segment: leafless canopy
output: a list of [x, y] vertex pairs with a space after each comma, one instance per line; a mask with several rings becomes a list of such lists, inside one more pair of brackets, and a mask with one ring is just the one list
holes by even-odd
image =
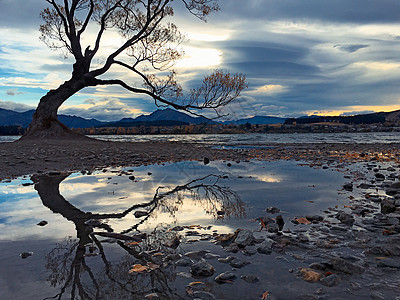
[[[72, 55], [76, 61], [74, 65], [73, 78], [85, 78], [85, 86], [112, 85], [118, 85], [134, 93], [143, 94], [152, 97], [157, 105], [169, 105], [175, 108], [192, 112], [196, 109], [214, 109], [217, 113], [219, 108], [235, 100], [246, 86], [245, 76], [241, 74], [231, 74], [225, 71], [217, 70], [205, 77], [200, 87], [185, 91], [181, 88], [176, 79], [176, 73], [171, 69], [176, 61], [182, 57], [183, 53], [179, 47], [184, 39], [184, 35], [180, 33], [176, 25], [170, 22], [176, 5], [183, 5], [191, 14], [204, 21], [210, 14], [220, 10], [216, 0], [61, 0], [45, 0], [51, 5], [40, 13], [44, 23], [40, 26], [41, 38], [51, 49], [61, 50], [65, 56]], [[106, 51], [100, 51], [106, 31], [117, 32], [123, 41], [104, 57]], [[104, 75], [115, 65], [124, 68], [132, 77], [129, 83], [119, 78], [104, 79]], [[83, 39], [84, 34], [91, 33], [88, 37], [93, 36], [93, 30], [95, 34], [91, 44], [84, 49], [83, 40], [87, 43], [88, 39]], [[104, 62], [99, 66], [93, 67], [93, 60], [96, 56]], [[142, 82], [137, 85], [131, 82]]]

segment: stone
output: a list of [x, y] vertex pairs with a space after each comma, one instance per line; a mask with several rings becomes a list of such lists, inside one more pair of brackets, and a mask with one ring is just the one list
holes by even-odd
[[329, 262], [334, 270], [349, 274], [359, 274], [363, 272], [364, 272], [364, 268], [358, 265], [338, 257], [332, 257]]
[[240, 278], [246, 282], [249, 283], [254, 283], [259, 281], [260, 280], [259, 277], [252, 275], [242, 275]]
[[44, 226], [48, 224], [48, 222], [43, 220], [44, 221], [41, 221], [36, 225], [40, 226]]
[[195, 276], [202, 276], [206, 277], [214, 275], [215, 269], [213, 266], [203, 259], [200, 260], [200, 261], [192, 265], [190, 269], [191, 274]]
[[175, 263], [176, 266], [187, 267], [187, 266], [191, 266], [193, 263], [193, 261], [189, 258], [182, 258], [178, 260]]
[[219, 283], [223, 283], [227, 281], [231, 281], [235, 279], [236, 279], [236, 274], [230, 271], [222, 273], [217, 276], [216, 276], [214, 280]]
[[208, 292], [202, 291], [197, 291], [193, 292], [193, 297], [194, 299], [207, 300], [212, 300], [216, 299], [214, 295]]
[[342, 223], [346, 225], [351, 226], [354, 224], [355, 220], [353, 216], [344, 212], [339, 212], [336, 216], [337, 219]]
[[209, 158], [205, 157], [204, 157], [203, 161], [204, 165], [206, 165], [210, 163], [210, 162]]
[[236, 243], [232, 243], [223, 249], [226, 249], [224, 250], [228, 252], [237, 253], [239, 251], [239, 247]]
[[144, 216], [147, 216], [149, 213], [146, 211], [135, 211], [134, 215], [136, 218], [140, 218]]
[[396, 208], [396, 204], [390, 201], [384, 201], [382, 202], [381, 203], [381, 213], [385, 214], [389, 214], [390, 213], [395, 212]]
[[300, 268], [300, 271], [302, 279], [308, 282], [318, 282], [322, 276], [322, 274], [313, 270], [309, 268]]
[[127, 177], [129, 178], [129, 180], [134, 181], [135, 180], [135, 176], [132, 175], [132, 176]]
[[229, 263], [233, 260], [237, 258], [234, 256], [229, 256], [225, 258], [218, 258], [218, 261], [222, 263]]
[[278, 226], [278, 230], [281, 231], [282, 231], [283, 228], [285, 223], [283, 218], [282, 215], [278, 215], [277, 217], [276, 215], [276, 223]]
[[378, 266], [381, 267], [385, 267], [397, 269], [400, 269], [400, 260], [396, 260], [391, 258], [386, 258], [388, 259], [383, 259], [378, 262]]
[[306, 216], [306, 219], [311, 222], [313, 223], [317, 223], [323, 221], [323, 217], [319, 215], [313, 215], [311, 216]]
[[274, 243], [274, 241], [272, 239], [266, 238], [262, 243], [257, 246], [257, 251], [262, 254], [271, 254], [272, 252], [272, 247]]
[[209, 253], [209, 250], [200, 250], [198, 251], [194, 251], [188, 252], [184, 254], [187, 258], [188, 257], [195, 259], [200, 259], [204, 257], [205, 255], [205, 254]]
[[247, 261], [245, 261], [237, 258], [233, 260], [229, 263], [232, 267], [237, 268], [241, 268], [251, 263]]
[[385, 176], [383, 174], [379, 173], [376, 173], [374, 174], [377, 181], [384, 181], [385, 180]]
[[335, 274], [331, 274], [331, 275], [324, 277], [320, 279], [320, 283], [328, 287], [332, 287], [338, 285], [341, 280], [341, 278], [337, 275]]
[[347, 191], [353, 191], [353, 184], [351, 183], [347, 183], [343, 185], [343, 189]]
[[268, 207], [267, 209], [266, 207], [266, 212], [272, 214], [279, 213], [280, 211], [280, 209], [275, 207]]
[[20, 257], [23, 259], [25, 259], [33, 255], [33, 252], [24, 252], [20, 254]]
[[239, 231], [239, 232], [234, 242], [240, 247], [244, 247], [249, 245], [253, 243], [255, 239], [253, 235], [253, 232], [247, 229], [246, 229]]

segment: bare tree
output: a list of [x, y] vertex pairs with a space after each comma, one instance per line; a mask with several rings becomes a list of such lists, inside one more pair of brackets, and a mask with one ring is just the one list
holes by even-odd
[[[164, 105], [196, 114], [196, 110], [211, 109], [218, 113], [218, 109], [235, 100], [246, 86], [245, 76], [241, 74], [231, 74], [225, 71], [217, 70], [205, 77], [200, 86], [185, 92], [177, 81], [175, 72], [171, 69], [174, 64], [183, 54], [179, 47], [184, 38], [175, 25], [169, 21], [173, 15], [175, 6], [181, 4], [192, 14], [204, 21], [211, 13], [220, 10], [216, 0], [182, 0], [178, 1], [168, 0], [45, 0], [51, 5], [40, 13], [44, 23], [40, 28], [41, 38], [51, 49], [60, 50], [66, 56], [72, 55], [75, 60], [71, 78], [41, 98], [25, 137], [46, 137], [72, 135], [71, 131], [57, 119], [57, 110], [70, 97], [87, 87], [111, 85], [119, 86], [133, 93], [146, 95], [154, 99], [156, 106]], [[124, 41], [104, 57], [100, 47], [107, 31], [118, 33]], [[129, 83], [119, 78], [104, 78], [115, 65], [121, 67], [133, 76]], [[82, 37], [95, 27], [96, 34], [92, 45], [84, 46]], [[94, 57], [104, 60], [102, 64], [95, 66]]]

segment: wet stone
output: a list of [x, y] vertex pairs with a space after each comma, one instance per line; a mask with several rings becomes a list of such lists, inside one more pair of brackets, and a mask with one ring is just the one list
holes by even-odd
[[222, 263], [229, 263], [237, 258], [234, 256], [229, 256], [225, 258], [219, 258], [218, 261]]
[[41, 221], [36, 225], [40, 226], [44, 226], [48, 224], [48, 222], [43, 220], [44, 221]]
[[335, 274], [331, 274], [331, 275], [324, 277], [320, 279], [320, 283], [328, 287], [332, 287], [338, 285], [341, 280], [341, 278], [337, 275]]
[[240, 247], [244, 247], [249, 245], [254, 242], [255, 239], [252, 231], [245, 229], [239, 232], [234, 242]]
[[33, 252], [24, 252], [20, 254], [20, 257], [23, 259], [25, 259], [33, 255]]
[[353, 191], [353, 184], [351, 183], [347, 183], [343, 185], [343, 189], [347, 191]]
[[242, 275], [240, 278], [246, 282], [249, 283], [254, 283], [259, 281], [260, 280], [259, 277], [258, 277], [254, 275]]
[[232, 272], [229, 271], [227, 272], [222, 273], [215, 277], [215, 281], [219, 283], [223, 283], [227, 281], [230, 281], [236, 279], [236, 274]]
[[148, 212], [146, 211], [135, 211], [134, 215], [136, 219], [137, 218], [140, 218], [144, 216], [147, 216], [148, 214]]
[[241, 268], [251, 263], [247, 261], [245, 261], [237, 258], [233, 260], [229, 263], [232, 267], [237, 268]]
[[339, 212], [336, 216], [337, 219], [342, 223], [346, 225], [351, 226], [354, 224], [355, 220], [353, 216], [349, 214], [343, 212]]
[[385, 259], [383, 259], [378, 262], [378, 266], [381, 267], [385, 267], [389, 268], [400, 269], [400, 260], [397, 259], [397, 260], [389, 258]]
[[257, 246], [257, 250], [259, 253], [266, 254], [271, 254], [272, 252], [272, 246], [274, 243], [275, 242], [271, 239], [267, 238], [262, 243]]
[[338, 257], [334, 257], [330, 259], [330, 263], [332, 266], [334, 270], [349, 274], [358, 274], [364, 272], [364, 268], [358, 265], [341, 258]]
[[178, 260], [175, 263], [176, 266], [187, 267], [187, 266], [191, 266], [193, 263], [193, 261], [189, 258], [182, 258]]
[[395, 203], [390, 201], [385, 201], [381, 203], [381, 213], [386, 214], [388, 214], [394, 212], [396, 209]]
[[239, 250], [239, 246], [235, 243], [231, 243], [231, 244], [223, 249], [226, 249], [224, 250], [228, 252], [237, 253]]
[[275, 207], [268, 207], [267, 209], [266, 207], [266, 212], [272, 214], [279, 213], [280, 211], [280, 209]]
[[198, 262], [192, 265], [190, 269], [191, 274], [195, 276], [204, 276], [206, 277], [214, 275], [215, 269], [213, 266], [203, 259]]

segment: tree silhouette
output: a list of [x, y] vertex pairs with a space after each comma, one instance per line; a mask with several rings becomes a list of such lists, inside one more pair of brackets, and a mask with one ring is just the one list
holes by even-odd
[[[74, 61], [71, 78], [41, 98], [25, 137], [45, 137], [74, 135], [71, 131], [57, 119], [57, 110], [68, 98], [87, 87], [117, 85], [133, 93], [145, 95], [154, 99], [156, 105], [164, 105], [194, 113], [200, 109], [213, 109], [218, 115], [219, 108], [235, 100], [246, 86], [245, 76], [218, 70], [205, 77], [201, 85], [186, 92], [182, 88], [177, 81], [175, 72], [171, 68], [184, 53], [178, 48], [184, 38], [175, 24], [169, 21], [174, 14], [174, 7], [182, 2], [188, 11], [201, 20], [205, 20], [211, 13], [220, 10], [216, 0], [183, 0], [179, 1], [165, 0], [45, 0], [51, 5], [40, 13], [44, 23], [40, 28], [41, 39], [50, 49], [61, 50], [64, 56], [73, 55]], [[118, 33], [124, 41], [109, 53], [102, 49], [102, 43], [107, 32]], [[128, 82], [118, 78], [105, 78], [115, 67], [119, 67], [132, 76]], [[91, 44], [87, 45], [88, 30], [97, 27], [97, 32]], [[94, 63], [95, 58], [104, 62], [99, 66]]]
[[[46, 268], [52, 272], [48, 280], [52, 286], [61, 286], [60, 292], [56, 295], [47, 299], [62, 299], [66, 293], [70, 293], [70, 299], [142, 299], [146, 294], [157, 292], [160, 297], [167, 299], [177, 299], [181, 298], [174, 289], [170, 287], [170, 282], [175, 279], [174, 264], [166, 264], [163, 256], [151, 255], [156, 252], [175, 253], [175, 247], [166, 245], [166, 241], [179, 238], [177, 232], [169, 230], [155, 230], [148, 234], [141, 233], [137, 228], [150, 218], [156, 218], [159, 212], [167, 212], [173, 215], [178, 211], [185, 198], [189, 195], [204, 208], [207, 214], [217, 217], [218, 211], [222, 210], [226, 211], [226, 216], [244, 217], [245, 211], [244, 206], [235, 192], [219, 184], [221, 176], [209, 175], [172, 188], [158, 187], [151, 201], [134, 205], [118, 213], [96, 214], [85, 212], [74, 206], [70, 203], [60, 194], [59, 185], [69, 174], [56, 175], [58, 176], [41, 175], [32, 177], [43, 204], [53, 212], [60, 214], [68, 220], [74, 223], [77, 233], [77, 238], [68, 237], [63, 242], [58, 244], [46, 257], [47, 261]], [[119, 233], [114, 233], [112, 228], [99, 220], [121, 219], [137, 209], [146, 209], [147, 213], [140, 221], [132, 220], [132, 226]], [[116, 265], [107, 260], [105, 244], [107, 240], [101, 240], [97, 237], [108, 237], [116, 239], [118, 244], [126, 253]], [[129, 269], [134, 263], [149, 267], [150, 272], [135, 276], [128, 273]], [[103, 267], [96, 273], [87, 261], [88, 257], [96, 255], [100, 256]]]

